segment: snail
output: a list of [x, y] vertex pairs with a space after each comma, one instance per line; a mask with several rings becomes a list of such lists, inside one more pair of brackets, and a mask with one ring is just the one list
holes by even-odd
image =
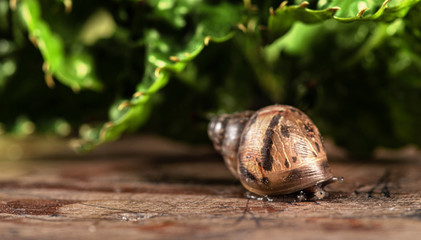
[[328, 195], [324, 188], [327, 184], [338, 181], [343, 181], [342, 177], [334, 177], [328, 165], [323, 139], [317, 128], [307, 115], [295, 107], [284, 105], [270, 105], [255, 112], [248, 111], [231, 114], [225, 114], [212, 118], [208, 127], [208, 134], [216, 150], [221, 153], [229, 170], [242, 184], [248, 191], [261, 196], [268, 196], [292, 194], [297, 192], [299, 200], [318, 200]]

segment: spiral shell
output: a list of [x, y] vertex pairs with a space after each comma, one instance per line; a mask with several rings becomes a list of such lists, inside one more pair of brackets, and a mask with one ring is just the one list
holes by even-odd
[[[328, 165], [326, 153], [322, 137], [313, 122], [302, 112], [296, 108], [285, 105], [273, 105], [261, 109], [253, 113], [249, 111], [240, 113], [222, 115], [211, 120], [207, 131], [217, 151], [221, 153], [231, 173], [239, 179], [244, 187], [250, 191], [259, 195], [275, 195], [292, 193], [307, 189], [313, 189], [312, 191], [319, 191], [319, 199], [324, 197], [321, 187], [335, 179], [332, 174]], [[315, 190], [314, 186], [320, 186]]]

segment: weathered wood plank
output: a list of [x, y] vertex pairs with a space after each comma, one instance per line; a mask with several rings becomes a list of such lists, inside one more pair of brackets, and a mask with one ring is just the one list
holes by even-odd
[[0, 161], [0, 239], [133, 239], [250, 239], [254, 238], [271, 239], [287, 238], [302, 239], [418, 239], [421, 234], [421, 165], [420, 156], [383, 161], [375, 160], [369, 163], [361, 163], [344, 160], [331, 162], [334, 174], [345, 177], [344, 184], [333, 184], [328, 187], [331, 193], [327, 199], [317, 202], [294, 202], [294, 196], [287, 196], [276, 202], [251, 200], [244, 197], [245, 190], [229, 173], [219, 156], [207, 148], [193, 148], [154, 138], [138, 138], [124, 140], [106, 147], [93, 154], [80, 156], [70, 154], [39, 157], [33, 149], [30, 156], [26, 154], [23, 160]]

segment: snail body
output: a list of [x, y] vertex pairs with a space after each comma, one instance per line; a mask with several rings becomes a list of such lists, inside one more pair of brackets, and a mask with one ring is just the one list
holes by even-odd
[[216, 150], [221, 153], [230, 172], [239, 179], [244, 187], [251, 192], [262, 196], [273, 195], [283, 195], [302, 191], [309, 192], [313, 195], [310, 199], [322, 199], [326, 194], [322, 187], [333, 182], [341, 179], [334, 177], [328, 165], [326, 153], [320, 132], [308, 116], [298, 109], [287, 105], [271, 105], [254, 112], [249, 111], [232, 114], [224, 114], [212, 119], [209, 125], [208, 134], [213, 143]]

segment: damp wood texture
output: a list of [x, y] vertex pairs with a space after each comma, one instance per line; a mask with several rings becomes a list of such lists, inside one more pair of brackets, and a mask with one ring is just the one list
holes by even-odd
[[319, 202], [295, 202], [291, 195], [280, 198], [273, 202], [245, 198], [245, 189], [233, 178], [220, 156], [208, 146], [194, 148], [154, 137], [127, 138], [108, 145], [89, 155], [74, 155], [58, 141], [42, 140], [24, 142], [0, 139], [0, 240], [36, 239], [242, 239], [339, 239], [419, 239], [421, 232], [421, 154], [412, 148], [396, 153], [383, 152], [383, 158], [375, 159], [370, 162], [357, 162], [340, 156], [328, 147], [328, 154], [331, 167], [335, 175], [345, 177], [344, 184], [330, 184], [327, 188], [331, 195]]

